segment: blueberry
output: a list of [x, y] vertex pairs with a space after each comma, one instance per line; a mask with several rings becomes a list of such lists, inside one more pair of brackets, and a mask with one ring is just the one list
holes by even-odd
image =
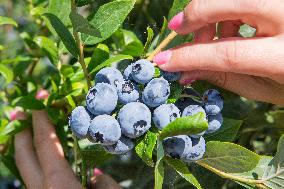
[[221, 127], [223, 122], [223, 118], [221, 113], [220, 113], [216, 115], [208, 115], [208, 131], [207, 129], [206, 134], [208, 134], [216, 132]]
[[154, 76], [155, 72], [155, 69], [153, 65], [150, 61], [143, 59], [141, 59], [134, 63], [133, 62], [132, 68], [131, 77], [137, 82], [141, 84], [145, 84], [149, 82]]
[[155, 78], [150, 81], [145, 88], [142, 94], [142, 99], [145, 104], [150, 107], [156, 107], [166, 102], [170, 94], [170, 87], [169, 82], [162, 78]]
[[188, 152], [185, 158], [181, 159], [184, 161], [189, 162], [196, 161], [202, 158], [204, 154], [206, 149], [206, 145], [205, 141], [203, 137], [199, 137], [201, 138], [191, 138], [192, 143], [192, 147], [186, 151]]
[[110, 67], [109, 67], [101, 69], [96, 75], [95, 78], [96, 85], [98, 83], [107, 83], [111, 85], [117, 89], [119, 89], [120, 88], [123, 81], [123, 77], [121, 73], [118, 69]]
[[106, 151], [107, 151], [112, 154], [124, 154], [128, 152], [134, 148], [134, 144], [133, 140], [129, 138], [122, 135], [120, 139], [119, 138], [118, 142], [113, 145], [107, 146], [105, 146]]
[[160, 73], [161, 71], [161, 76], [165, 79], [170, 82], [172, 82], [180, 80], [181, 76], [181, 72], [168, 72], [161, 70]]
[[199, 102], [194, 100], [191, 98], [179, 98], [175, 103], [176, 106], [182, 111], [187, 107], [191, 105], [200, 105], [200, 106], [203, 104]]
[[161, 130], [165, 127], [171, 122], [175, 120], [175, 119], [180, 117], [180, 110], [173, 104], [162, 104], [154, 110], [153, 117], [153, 121], [156, 127]]
[[128, 80], [129, 81], [124, 81], [121, 88], [118, 92], [118, 96], [119, 102], [123, 103], [121, 104], [126, 104], [128, 103], [137, 101], [139, 98], [139, 92], [137, 86], [135, 86], [135, 84]]
[[95, 115], [110, 114], [116, 107], [118, 98], [117, 91], [114, 87], [109, 84], [104, 83], [100, 83], [95, 86], [96, 87], [91, 88], [86, 97], [86, 101], [88, 110], [93, 114]]
[[121, 136], [121, 131], [120, 126], [117, 120], [113, 117], [109, 115], [99, 115], [92, 120], [89, 130], [89, 136], [93, 141], [101, 143], [103, 145], [112, 145], [116, 143], [117, 143]]
[[182, 159], [186, 158], [192, 146], [192, 143], [191, 138], [185, 135], [180, 135], [178, 136], [170, 137], [163, 140], [163, 144], [164, 150], [166, 155], [176, 159]]
[[124, 69], [123, 76], [126, 81], [127, 80], [133, 80], [132, 75], [131, 77], [132, 71], [132, 64], [130, 64], [130, 66], [129, 64], [125, 70]]
[[144, 134], [151, 126], [151, 113], [148, 107], [145, 105], [139, 102], [132, 102], [127, 104], [122, 107], [118, 114], [118, 120], [121, 126], [122, 133], [126, 136], [130, 138], [136, 138]]
[[[205, 115], [205, 110], [199, 105], [189, 105], [189, 106], [185, 108], [182, 114], [182, 117], [188, 116], [192, 116], [198, 113], [204, 113]], [[194, 135], [189, 135], [194, 138], [199, 138], [199, 137], [204, 135], [205, 134], [205, 130], [204, 132]], [[206, 120], [205, 116], [204, 119]]]
[[205, 110], [208, 115], [215, 115], [219, 113], [220, 113], [223, 108], [223, 99], [221, 95], [217, 90], [211, 89], [205, 92], [203, 96], [204, 106]]
[[85, 107], [81, 106], [80, 106], [78, 107], [77, 107], [73, 110], [69, 119], [69, 125], [71, 129], [75, 136], [79, 138], [80, 139], [85, 138], [87, 134], [88, 130], [90, 126], [91, 120], [91, 118]]

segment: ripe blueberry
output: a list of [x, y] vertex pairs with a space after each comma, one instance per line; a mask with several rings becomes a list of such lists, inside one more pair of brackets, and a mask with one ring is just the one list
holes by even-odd
[[121, 88], [118, 92], [118, 96], [119, 102], [123, 103], [121, 104], [126, 104], [128, 103], [137, 101], [139, 98], [139, 92], [137, 88], [134, 83], [130, 82], [132, 81], [127, 80], [122, 83], [122, 87]]
[[121, 73], [118, 69], [110, 67], [109, 67], [101, 69], [96, 75], [95, 78], [96, 85], [98, 83], [107, 83], [111, 85], [117, 89], [121, 88], [121, 85], [123, 81], [123, 77]]
[[165, 127], [171, 122], [175, 120], [175, 119], [180, 117], [180, 110], [173, 104], [162, 104], [154, 110], [153, 117], [153, 121], [156, 127], [161, 130]]
[[131, 64], [127, 66], [123, 73], [123, 76], [125, 80], [133, 80], [131, 75], [132, 73], [132, 64]]
[[69, 125], [71, 129], [75, 136], [79, 138], [80, 139], [85, 138], [87, 134], [88, 130], [90, 126], [91, 120], [90, 114], [87, 111], [85, 107], [81, 106], [77, 107], [73, 110], [69, 119]]
[[147, 83], [153, 78], [155, 73], [155, 69], [153, 65], [150, 61], [143, 59], [142, 59], [132, 64], [132, 68], [131, 77], [137, 82], [141, 84], [145, 84]]
[[116, 143], [117, 143], [121, 136], [121, 131], [120, 126], [117, 120], [111, 116], [107, 115], [99, 115], [92, 120], [89, 130], [89, 135], [93, 141], [101, 143], [103, 145], [112, 145]]
[[223, 99], [219, 92], [217, 90], [211, 89], [205, 92], [203, 96], [204, 106], [205, 110], [208, 115], [215, 115], [219, 113], [220, 113], [223, 108]]
[[188, 153], [187, 154], [185, 158], [183, 158], [183, 161], [189, 162], [196, 161], [202, 158], [204, 154], [206, 149], [206, 145], [205, 141], [203, 137], [199, 137], [201, 138], [191, 138], [192, 143], [192, 147], [187, 150]]
[[91, 88], [86, 97], [86, 101], [88, 110], [93, 114], [95, 115], [110, 114], [116, 107], [118, 98], [117, 91], [114, 87], [109, 84], [104, 83], [100, 83], [95, 86], [96, 87]]
[[170, 94], [170, 87], [169, 82], [162, 78], [154, 78], [148, 83], [144, 90], [142, 94], [142, 99], [145, 104], [150, 107], [156, 107], [166, 102]]
[[223, 122], [223, 118], [221, 113], [220, 113], [216, 115], [208, 115], [208, 131], [207, 129], [206, 134], [208, 134], [216, 132], [221, 127]]
[[180, 80], [181, 76], [181, 72], [168, 72], [161, 70], [161, 76], [165, 79], [170, 82], [172, 82]]
[[164, 150], [166, 155], [176, 159], [182, 159], [186, 158], [188, 154], [191, 147], [192, 147], [192, 143], [191, 138], [185, 135], [178, 135], [180, 136], [169, 137], [163, 140], [163, 144]]
[[129, 138], [122, 135], [120, 139], [119, 139], [117, 143], [114, 144], [109, 146], [105, 146], [106, 151], [107, 151], [112, 154], [124, 154], [128, 152], [134, 148], [134, 144], [133, 140]]
[[118, 120], [121, 126], [122, 133], [126, 136], [130, 138], [136, 138], [144, 134], [151, 126], [151, 113], [148, 107], [145, 105], [139, 102], [132, 102], [127, 104], [122, 107], [118, 114]]

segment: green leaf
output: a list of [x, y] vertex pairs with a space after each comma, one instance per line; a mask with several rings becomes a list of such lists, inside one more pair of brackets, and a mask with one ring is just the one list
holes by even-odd
[[67, 26], [69, 26], [71, 23], [69, 17], [69, 15], [71, 11], [71, 0], [49, 0], [48, 12], [51, 13], [56, 16]]
[[171, 8], [168, 16], [168, 20], [172, 19], [175, 15], [182, 11], [191, 0], [174, 0], [174, 1]]
[[0, 137], [5, 136], [11, 136], [21, 131], [28, 126], [28, 125], [27, 121], [20, 121], [16, 120], [11, 122], [9, 122], [5, 127], [4, 125], [3, 130], [1, 127], [0, 136]]
[[168, 22], [166, 17], [163, 17], [163, 23], [159, 36], [157, 43], [158, 44], [160, 44], [162, 41], [166, 36], [167, 35], [169, 34], [168, 26]]
[[6, 82], [6, 84], [8, 84], [13, 81], [14, 75], [12, 70], [6, 66], [2, 64], [0, 64], [0, 74], [5, 78]]
[[144, 46], [144, 50], [143, 51], [145, 55], [147, 53], [151, 43], [152, 43], [154, 37], [154, 33], [152, 28], [148, 27], [147, 28], [147, 38], [146, 42]]
[[241, 36], [246, 38], [253, 37], [254, 37], [256, 33], [256, 29], [246, 24], [245, 24], [241, 26], [239, 32]]
[[126, 55], [120, 54], [118, 55], [117, 55], [113, 57], [110, 58], [97, 66], [95, 68], [90, 74], [96, 73], [97, 72], [101, 69], [105, 67], [111, 66], [112, 63], [122, 61], [122, 60], [133, 59], [133, 57], [129, 55]]
[[7, 17], [0, 16], [0, 26], [3, 25], [9, 25], [7, 24], [15, 26], [16, 28], [18, 26], [17, 22], [11, 18]]
[[165, 159], [168, 165], [170, 165], [173, 169], [177, 171], [178, 174], [194, 186], [199, 189], [203, 189], [202, 188], [198, 181], [195, 177], [188, 169], [185, 163], [179, 160], [170, 158], [169, 157], [165, 157]]
[[35, 37], [33, 41], [44, 51], [50, 60], [54, 65], [57, 65], [58, 61], [58, 50], [56, 46], [56, 43], [50, 39], [46, 37], [42, 36], [37, 36], [39, 37]]
[[179, 99], [183, 91], [184, 87], [178, 83], [174, 82], [175, 83], [171, 83], [171, 91], [170, 89], [171, 93], [169, 99]]
[[135, 149], [135, 150], [138, 156], [149, 166], [154, 167], [154, 163], [152, 159], [153, 150], [154, 150], [157, 139], [157, 134], [150, 131], [148, 131], [146, 135], [142, 137], [139, 141], [138, 139]]
[[240, 173], [244, 172], [249, 171], [256, 167], [260, 159], [260, 156], [254, 153], [243, 147], [236, 144], [225, 142], [210, 141], [206, 145], [206, 151], [204, 157], [196, 162], [206, 168], [209, 167], [216, 169], [223, 172], [232, 173]]
[[185, 135], [193, 134], [197, 134], [207, 130], [208, 126], [208, 122], [206, 120], [206, 115], [203, 113], [199, 113], [193, 116], [190, 116], [178, 118], [172, 122], [161, 131], [160, 136], [161, 139], [168, 137], [184, 134]]
[[97, 166], [101, 164], [106, 161], [112, 157], [113, 157], [111, 154], [107, 153], [101, 145], [97, 144], [92, 144], [91, 146], [91, 143], [86, 141], [87, 140], [82, 140], [84, 141], [79, 141], [79, 145], [81, 146], [82, 150], [82, 158], [83, 158], [85, 162], [87, 162], [90, 167]]
[[270, 161], [271, 163], [272, 157], [266, 156], [261, 156], [261, 158], [258, 163], [256, 167], [253, 169], [247, 172], [239, 173], [235, 173], [231, 174], [234, 175], [249, 179], [260, 180], [263, 176], [266, 169], [269, 163]]
[[89, 45], [93, 45], [98, 43], [110, 37], [121, 25], [122, 24], [129, 13], [133, 8], [135, 3], [135, 0], [117, 0], [112, 2], [104, 4], [105, 5], [100, 6], [97, 12], [90, 21], [90, 24], [94, 26], [96, 28], [98, 28], [101, 33], [101, 37], [95, 37], [88, 35], [82, 35], [82, 39], [84, 43], [85, 44]]
[[283, 188], [284, 184], [284, 134], [279, 140], [276, 156], [275, 154], [275, 156], [271, 161], [266, 169], [263, 177], [262, 180], [264, 180], [264, 184], [272, 189], [279, 189]]
[[224, 121], [220, 129], [216, 132], [205, 136], [206, 141], [217, 141], [226, 142], [230, 142], [234, 141], [239, 130], [241, 125], [243, 124], [243, 122], [242, 120], [238, 120], [232, 119], [224, 118]]
[[109, 49], [107, 45], [103, 44], [98, 44], [98, 45], [95, 49], [92, 56], [87, 68], [89, 73], [96, 67], [100, 64], [107, 60], [108, 58], [109, 60]]
[[122, 29], [123, 41], [123, 47], [120, 49], [123, 49], [119, 52], [122, 54], [125, 54], [130, 55], [134, 57], [138, 57], [138, 56], [142, 55], [143, 51], [144, 48], [142, 43], [133, 32], [126, 30]]
[[22, 180], [20, 174], [16, 165], [16, 163], [14, 157], [11, 155], [6, 155], [4, 156], [0, 156], [0, 162], [1, 162], [9, 169], [12, 174], [20, 180]]
[[79, 51], [77, 47], [76, 43], [72, 35], [68, 29], [65, 26], [62, 22], [56, 15], [50, 13], [46, 13], [42, 15], [47, 18], [50, 22], [52, 26], [60, 38], [67, 49], [73, 56], [77, 58], [79, 53]]
[[83, 33], [92, 36], [97, 37], [101, 37], [100, 31], [96, 28], [93, 26], [89, 24], [88, 20], [83, 17], [83, 16], [79, 14], [75, 11], [71, 11], [70, 16], [71, 21], [73, 26], [73, 30], [77, 32]]
[[14, 103], [15, 106], [19, 106], [25, 108], [23, 109], [39, 110], [44, 109], [45, 107], [45, 105], [40, 101], [36, 99], [32, 96], [22, 96], [24, 97], [19, 97]]
[[154, 189], [162, 189], [163, 185], [164, 175], [164, 170], [163, 161], [164, 155], [164, 151], [163, 147], [162, 142], [163, 141], [159, 140], [157, 142], [157, 161], [155, 167], [154, 176], [155, 174], [155, 182]]

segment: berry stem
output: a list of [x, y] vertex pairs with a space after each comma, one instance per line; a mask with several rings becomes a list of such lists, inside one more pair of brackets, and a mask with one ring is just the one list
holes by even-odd
[[[88, 72], [86, 66], [84, 59], [84, 46], [80, 38], [79, 33], [74, 30], [74, 27], [73, 29], [73, 33], [77, 46], [79, 50], [79, 63], [81, 64], [84, 74], [85, 78], [87, 82], [88, 88], [91, 88], [92, 87]], [[77, 8], [75, 2], [75, 0], [70, 0], [72, 1], [71, 3], [71, 7], [72, 11], [73, 11], [77, 12]]]
[[172, 31], [159, 45], [149, 56], [147, 59], [147, 60], [152, 61], [155, 55], [162, 51], [177, 35], [178, 34], [174, 31]]

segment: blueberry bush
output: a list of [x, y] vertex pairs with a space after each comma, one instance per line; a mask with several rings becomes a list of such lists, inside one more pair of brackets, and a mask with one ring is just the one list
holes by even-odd
[[[93, 0], [10, 0], [0, 2], [0, 110], [1, 114], [0, 127], [0, 188], [8, 188], [13, 177], [21, 181], [14, 159], [13, 136], [31, 124], [31, 110], [46, 110], [55, 127], [64, 149], [65, 156], [84, 187], [88, 187], [88, 182], [94, 173], [94, 168], [99, 168], [110, 175], [125, 188], [173, 188], [180, 189], [187, 188], [210, 189], [263, 188], [279, 189], [284, 188], [284, 107], [249, 100], [201, 81], [188, 86], [179, 86], [178, 81], [182, 73], [169, 73], [158, 69], [152, 61], [154, 55], [163, 49], [171, 48], [187, 42], [194, 42], [194, 34], [178, 36], [167, 28], [167, 21], [184, 8], [191, 0], [115, 0], [111, 1]], [[244, 24], [238, 32], [244, 37], [252, 37], [256, 29]], [[16, 187], [21, 187], [18, 181]]]

